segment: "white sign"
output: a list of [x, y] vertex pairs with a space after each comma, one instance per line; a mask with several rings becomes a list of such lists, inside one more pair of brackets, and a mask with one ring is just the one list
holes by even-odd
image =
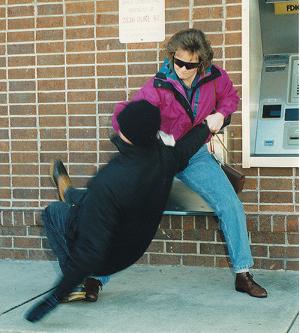
[[121, 43], [151, 42], [159, 42], [165, 40], [165, 0], [119, 0], [119, 39]]

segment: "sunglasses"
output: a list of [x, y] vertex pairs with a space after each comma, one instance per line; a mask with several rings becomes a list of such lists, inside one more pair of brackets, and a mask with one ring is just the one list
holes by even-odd
[[199, 62], [200, 63], [185, 62], [174, 57], [173, 58], [174, 62], [178, 67], [182, 68], [183, 66], [188, 70], [196, 68], [200, 66], [202, 64]]

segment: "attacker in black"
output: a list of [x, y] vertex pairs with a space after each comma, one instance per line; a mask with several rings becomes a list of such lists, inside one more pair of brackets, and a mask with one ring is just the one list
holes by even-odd
[[[64, 238], [67, 250], [63, 248], [56, 248], [54, 252], [58, 257], [63, 274], [56, 288], [50, 295], [32, 307], [26, 315], [26, 319], [32, 322], [38, 321], [57, 306], [73, 289], [91, 275], [109, 275], [124, 269], [136, 262], [144, 253], [154, 237], [158, 227], [169, 196], [174, 176], [187, 166], [189, 160], [205, 142], [209, 134], [209, 130], [206, 124], [196, 126], [181, 139], [177, 141], [174, 147], [164, 145], [157, 135], [160, 127], [160, 110], [145, 100], [131, 102], [119, 115], [118, 120], [120, 128], [120, 136], [113, 137], [112, 141], [117, 147], [120, 152], [89, 181], [85, 194], [79, 202], [69, 206], [64, 218], [65, 234], [59, 236]], [[53, 173], [62, 200], [65, 195], [72, 195], [72, 188], [62, 162], [58, 161]], [[54, 226], [57, 213], [52, 208], [53, 202], [44, 211], [44, 222]], [[50, 246], [53, 242], [47, 234]]]

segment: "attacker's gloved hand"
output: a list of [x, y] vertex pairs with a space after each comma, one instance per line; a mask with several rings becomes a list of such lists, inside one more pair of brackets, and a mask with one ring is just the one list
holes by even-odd
[[25, 314], [25, 318], [29, 321], [32, 322], [36, 322], [43, 318], [46, 315], [51, 311], [55, 309], [59, 303], [59, 302], [55, 295], [51, 295], [35, 305]]

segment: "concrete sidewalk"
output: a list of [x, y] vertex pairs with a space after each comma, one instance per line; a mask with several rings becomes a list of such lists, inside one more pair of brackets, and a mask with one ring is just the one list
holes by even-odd
[[[109, 284], [105, 286], [100, 299], [97, 303], [91, 303], [81, 302], [61, 305], [52, 313], [41, 322], [33, 324], [24, 320], [23, 315], [34, 302], [30, 303], [0, 317], [0, 333], [12, 332], [16, 333], [27, 332], [51, 332], [62, 333], [66, 332], [145, 333], [151, 332], [160, 333], [211, 333], [230, 333], [234, 332], [253, 333], [281, 333], [285, 332], [294, 333], [298, 332], [298, 272], [268, 271], [254, 271], [256, 280], [268, 289], [269, 297], [265, 299], [257, 299], [234, 291], [233, 274], [227, 269], [168, 266], [134, 266], [113, 276]], [[52, 287], [59, 271], [56, 263], [41, 261], [10, 261], [2, 260], [0, 264], [0, 312], [20, 303]]]

